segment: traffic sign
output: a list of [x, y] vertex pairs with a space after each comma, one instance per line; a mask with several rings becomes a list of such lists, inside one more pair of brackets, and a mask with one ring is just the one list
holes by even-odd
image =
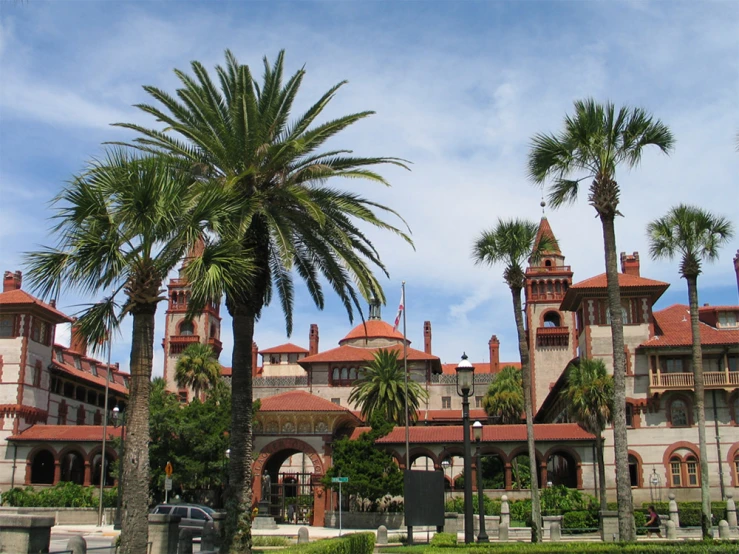
[[172, 478], [168, 477], [166, 478], [165, 479], [165, 491], [171, 491], [173, 487], [173, 482]]
[[173, 472], [173, 467], [171, 463], [172, 462], [167, 462], [166, 466], [165, 467], [165, 473], [168, 478], [169, 478], [172, 476]]
[[334, 483], [347, 483], [349, 482], [349, 478], [347, 477], [333, 477], [331, 481]]

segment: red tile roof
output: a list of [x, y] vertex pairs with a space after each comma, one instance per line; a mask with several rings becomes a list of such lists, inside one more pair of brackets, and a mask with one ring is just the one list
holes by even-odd
[[[582, 300], [584, 293], [591, 292], [599, 292], [602, 297], [607, 293], [607, 278], [605, 272], [593, 277], [572, 285], [567, 291], [561, 304], [560, 309], [570, 311], [574, 311]], [[618, 276], [619, 285], [622, 290], [640, 290], [649, 291], [653, 303], [670, 287], [668, 283], [650, 279], [643, 278], [639, 276], [629, 274], [619, 273]]]
[[[374, 360], [374, 353], [382, 348], [364, 348], [346, 345], [332, 349], [298, 360], [298, 364], [302, 364], [333, 362], [368, 362]], [[430, 361], [439, 363], [439, 357], [411, 348], [407, 348], [408, 361]], [[398, 352], [401, 359], [403, 354], [403, 349], [402, 345], [395, 345], [384, 349]]]
[[[12, 436], [7, 440], [22, 441], [35, 441], [58, 442], [64, 441], [85, 442], [101, 442], [103, 435], [103, 426], [65, 425], [34, 425], [18, 434]], [[106, 437], [120, 437], [121, 433], [121, 428], [115, 428], [110, 424], [106, 430]]]
[[42, 309], [56, 323], [72, 322], [72, 318], [66, 315], [50, 305], [38, 299], [21, 289], [18, 289], [0, 293], [0, 313], [6, 312], [10, 306], [33, 306]]
[[349, 340], [363, 338], [383, 338], [403, 340], [403, 334], [396, 330], [387, 322], [379, 320], [370, 320], [361, 323], [351, 330], [344, 338], [339, 341], [340, 345]]
[[[108, 374], [108, 369], [106, 364], [92, 358], [74, 354], [65, 347], [55, 343], [53, 350], [51, 365], [59, 371], [104, 388]], [[124, 384], [124, 377], [128, 378], [129, 374], [118, 371], [112, 366], [112, 379], [110, 383], [110, 389], [119, 393], [127, 395], [129, 390]], [[97, 369], [98, 375], [96, 376], [92, 374], [91, 363], [95, 363]], [[79, 357], [81, 369], [77, 369], [74, 362], [75, 357]], [[57, 358], [57, 351], [61, 351], [63, 355], [63, 361], [59, 362]]]
[[[475, 369], [475, 374], [490, 373], [491, 371], [490, 362], [473, 362], [472, 364]], [[442, 374], [455, 375], [458, 363], [447, 363], [442, 365]], [[512, 366], [518, 369], [522, 368], [520, 362], [499, 362], [499, 368], [501, 369], [507, 366]]]
[[[692, 335], [689, 306], [677, 304], [653, 313], [655, 321], [655, 336], [640, 345], [640, 347], [656, 348], [663, 347], [688, 347], [692, 345]], [[702, 345], [739, 345], [739, 329], [718, 329], [700, 321], [699, 326]]]
[[[463, 443], [463, 426], [414, 426], [409, 429], [410, 443]], [[561, 423], [557, 424], [534, 424], [534, 435], [536, 441], [586, 441], [594, 440], [594, 436], [586, 432], [576, 424]], [[526, 425], [522, 424], [515, 425], [484, 425], [482, 442], [526, 442]], [[405, 440], [405, 427], [394, 427], [390, 434], [378, 440], [378, 444], [403, 444]], [[351, 438], [356, 440], [362, 432], [369, 431], [369, 427], [361, 427], [353, 430]]]
[[269, 348], [264, 350], [260, 350], [258, 354], [280, 354], [284, 353], [288, 354], [293, 353], [303, 353], [307, 354], [309, 351], [306, 349], [296, 345], [292, 343], [286, 343], [284, 344]]
[[540, 241], [542, 236], [547, 235], [553, 243], [554, 249], [543, 252], [544, 254], [548, 254], [561, 255], [561, 252], [559, 246], [553, 233], [550, 225], [546, 216], [542, 216], [541, 220], [535, 241], [535, 245], [538, 245], [539, 241]]
[[289, 411], [306, 412], [342, 412], [351, 413], [348, 409], [323, 398], [309, 393], [305, 391], [296, 390], [283, 393], [261, 399], [261, 403], [260, 412], [285, 412]]

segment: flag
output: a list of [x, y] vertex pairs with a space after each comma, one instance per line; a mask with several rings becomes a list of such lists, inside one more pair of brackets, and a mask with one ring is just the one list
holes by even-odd
[[404, 310], [404, 305], [405, 301], [404, 296], [404, 289], [401, 289], [401, 298], [399, 304], [398, 311], [395, 319], [393, 331], [397, 331], [400, 321], [401, 316]]

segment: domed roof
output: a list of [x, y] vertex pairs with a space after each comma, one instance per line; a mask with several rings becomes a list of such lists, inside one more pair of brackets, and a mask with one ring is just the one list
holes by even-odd
[[[401, 333], [388, 323], [381, 320], [369, 320], [354, 327], [344, 338], [339, 341], [340, 346], [352, 340], [367, 338], [367, 339], [380, 338], [395, 340], [399, 340], [401, 344], [404, 339], [403, 334]], [[409, 345], [411, 341], [407, 341]]]

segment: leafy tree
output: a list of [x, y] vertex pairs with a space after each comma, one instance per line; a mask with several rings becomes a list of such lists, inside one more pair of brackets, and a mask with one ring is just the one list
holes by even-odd
[[704, 538], [710, 538], [711, 518], [711, 509], [705, 419], [705, 395], [700, 332], [697, 278], [702, 273], [702, 263], [715, 261], [718, 257], [719, 248], [733, 238], [733, 227], [730, 221], [697, 207], [680, 204], [674, 207], [664, 216], [648, 224], [647, 230], [650, 241], [650, 252], [653, 259], [680, 257], [680, 274], [687, 282], [690, 308], [692, 339], [692, 361], [694, 377], [696, 419], [698, 423], [701, 476], [701, 498], [702, 510], [701, 525]]
[[504, 366], [489, 386], [486, 394], [483, 398], [483, 407], [489, 416], [499, 417], [502, 424], [521, 423], [521, 415], [524, 411], [524, 398], [521, 371], [513, 366]]
[[[359, 226], [368, 225], [396, 233], [412, 244], [407, 235], [381, 218], [378, 213], [398, 215], [392, 210], [352, 192], [345, 192], [326, 184], [330, 178], [363, 179], [387, 185], [386, 180], [370, 168], [390, 164], [406, 167], [400, 159], [381, 157], [357, 157], [342, 149], [318, 152], [325, 142], [373, 112], [359, 112], [318, 124], [317, 120], [344, 82], [331, 88], [303, 114], [291, 117], [292, 106], [306, 72], [302, 68], [283, 83], [284, 52], [280, 52], [274, 64], [264, 60], [264, 76], [260, 86], [248, 66], [239, 64], [231, 52], [226, 52], [226, 67], [216, 67], [219, 86], [215, 86], [203, 65], [192, 62], [194, 77], [176, 70], [181, 86], [174, 96], [154, 87], [144, 87], [158, 104], [137, 106], [166, 126], [166, 132], [132, 124], [118, 124], [139, 133], [134, 143], [142, 150], [172, 157], [189, 166], [200, 182], [238, 197], [241, 208], [231, 228], [215, 234], [227, 243], [237, 239], [256, 268], [248, 284], [223, 285], [218, 293], [225, 290], [227, 308], [233, 319], [234, 345], [232, 363], [232, 421], [229, 500], [225, 551], [250, 551], [251, 468], [252, 458], [252, 384], [251, 351], [255, 322], [275, 295], [283, 308], [288, 335], [292, 330], [293, 290], [293, 268], [304, 282], [318, 308], [324, 307], [323, 282], [339, 296], [351, 320], [355, 309], [361, 313], [360, 299], [374, 297], [384, 302], [384, 294], [372, 268], [387, 273], [374, 246]], [[218, 278], [229, 279], [229, 267], [223, 264], [222, 271], [212, 272], [210, 298], [217, 298]], [[197, 264], [190, 264], [188, 270], [197, 273]]]
[[607, 511], [606, 484], [605, 465], [603, 451], [604, 442], [602, 434], [607, 424], [612, 421], [613, 401], [614, 389], [612, 376], [608, 374], [604, 362], [600, 359], [587, 359], [583, 358], [577, 363], [570, 364], [567, 370], [567, 384], [561, 394], [566, 400], [569, 414], [583, 429], [596, 436], [596, 450], [598, 469], [600, 500], [600, 510]]
[[188, 346], [178, 358], [175, 369], [175, 379], [179, 388], [191, 388], [195, 398], [200, 398], [202, 392], [214, 386], [220, 378], [221, 366], [209, 344], [195, 343]]
[[[85, 172], [71, 181], [54, 200], [58, 207], [54, 232], [59, 241], [56, 247], [29, 254], [27, 260], [31, 280], [44, 297], [64, 286], [87, 293], [113, 292], [109, 297], [89, 308], [76, 323], [94, 349], [111, 329], [111, 323], [117, 323], [128, 313], [133, 319], [130, 368], [131, 374], [123, 471], [122, 520], [122, 553], [128, 554], [146, 551], [147, 532], [149, 465], [149, 399], [153, 352], [155, 312], [160, 301], [163, 281], [203, 231], [203, 224], [216, 216], [211, 203], [213, 195], [204, 196], [181, 169], [163, 159], [130, 155], [122, 150], [112, 150], [102, 162], [93, 162]], [[119, 310], [115, 297], [122, 293], [126, 298]]]
[[[537, 242], [538, 227], [535, 223], [519, 219], [506, 221], [499, 219], [496, 227], [491, 230], [483, 232], [473, 246], [473, 257], [478, 264], [484, 263], [492, 266], [501, 262], [504, 266], [503, 277], [511, 292], [518, 337], [527, 434], [527, 442], [531, 475], [537, 475], [533, 421], [532, 384], [529, 349], [523, 322], [521, 296], [521, 292], [525, 285], [525, 275], [522, 263], [528, 259], [536, 263], [543, 253], [554, 249], [554, 238], [544, 233]], [[541, 528], [541, 510], [537, 480], [533, 479], [531, 483], [532, 517], [532, 542], [542, 541]]]
[[549, 202], [555, 209], [577, 200], [580, 182], [590, 180], [588, 201], [595, 209], [602, 225], [607, 282], [608, 304], [611, 316], [611, 326], [615, 390], [613, 422], [620, 540], [634, 541], [636, 537], [633, 516], [633, 506], [628, 466], [628, 449], [625, 408], [626, 382], [626, 367], [615, 233], [615, 219], [619, 212], [620, 189], [616, 177], [616, 169], [620, 164], [632, 169], [640, 163], [644, 147], [654, 145], [666, 154], [672, 149], [674, 142], [671, 130], [659, 120], [654, 120], [644, 109], [623, 107], [618, 110], [610, 103], [602, 105], [591, 99], [575, 101], [575, 115], [565, 117], [564, 130], [558, 135], [538, 134], [533, 137], [528, 163], [529, 175], [534, 182], [542, 187], [547, 180], [551, 180]]
[[[376, 509], [379, 501], [387, 495], [394, 496], [401, 495], [403, 491], [403, 475], [392, 456], [376, 446], [375, 441], [391, 432], [394, 426], [384, 420], [380, 412], [375, 412], [371, 417], [371, 430], [363, 433], [355, 440], [345, 437], [333, 443], [332, 467], [327, 470], [323, 480], [325, 486], [333, 488], [338, 486], [330, 480], [337, 476], [349, 477], [348, 482], [342, 485], [342, 491], [349, 495], [355, 495], [359, 501], [355, 504], [361, 507], [367, 507], [371, 510]], [[361, 500], [369, 501], [368, 505]]]
[[[405, 425], [405, 381], [404, 368], [400, 361], [396, 350], [381, 349], [374, 353], [374, 358], [360, 373], [360, 378], [355, 382], [349, 397], [349, 402], [360, 406], [362, 416], [367, 420], [377, 411], [389, 422], [400, 425]], [[408, 380], [408, 407], [410, 416], [415, 422], [421, 402], [429, 397], [427, 393], [416, 381]]]

